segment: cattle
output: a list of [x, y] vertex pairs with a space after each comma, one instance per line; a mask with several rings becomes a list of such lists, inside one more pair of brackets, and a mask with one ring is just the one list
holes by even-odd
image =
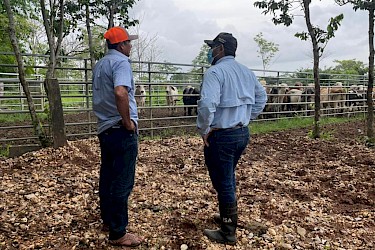
[[144, 86], [142, 85], [137, 85], [136, 88], [135, 93], [135, 97], [137, 104], [137, 106], [142, 107], [146, 106], [145, 105], [146, 97], [146, 91]]
[[290, 111], [299, 111], [303, 109], [302, 102], [302, 97], [303, 91], [299, 89], [291, 89], [286, 93], [287, 99], [287, 110]]
[[166, 100], [168, 108], [171, 112], [172, 115], [176, 110], [175, 105], [176, 107], [177, 101], [179, 101], [178, 96], [178, 89], [175, 87], [170, 85], [166, 87]]
[[334, 112], [342, 111], [345, 107], [346, 94], [346, 90], [342, 87], [342, 83], [341, 82], [337, 82], [334, 86], [330, 87], [322, 87], [320, 90], [321, 108], [327, 110], [328, 112], [330, 108], [332, 108]]
[[365, 96], [366, 95], [350, 90], [349, 90], [346, 95], [346, 107], [347, 107], [349, 112], [351, 112], [359, 110], [362, 105], [364, 104]]
[[288, 84], [282, 83], [276, 86], [266, 86], [266, 91], [268, 96], [267, 103], [265, 109], [264, 108], [265, 113], [270, 113], [266, 116], [271, 118], [276, 117], [276, 113], [282, 111], [286, 111], [287, 109], [287, 105], [288, 99], [286, 93], [289, 89], [287, 85]]
[[[199, 90], [191, 86], [187, 86], [183, 91], [183, 101], [184, 105], [197, 105], [197, 101], [198, 101], [200, 97], [199, 94], [200, 94]], [[184, 107], [184, 115], [187, 116], [185, 115], [191, 116], [192, 114], [192, 110], [194, 110], [196, 115], [197, 115], [197, 107]]]
[[301, 102], [303, 102], [305, 105], [305, 110], [309, 111], [314, 109], [314, 98], [315, 90], [311, 86], [307, 86], [302, 93]]
[[364, 86], [362, 85], [351, 85], [346, 95], [346, 108], [347, 106], [349, 112], [357, 111], [361, 109], [365, 104], [366, 94], [364, 91]]
[[266, 91], [267, 95], [269, 95], [271, 91], [272, 87], [272, 86], [266, 84], [268, 83], [264, 80], [261, 80], [259, 81]]
[[270, 102], [277, 105], [273, 105], [275, 110], [284, 111], [286, 110], [287, 97], [286, 94], [289, 90], [288, 84], [282, 83], [277, 86], [272, 87], [272, 88], [270, 92]]
[[303, 93], [304, 88], [303, 90], [303, 84], [300, 82], [296, 82], [295, 81], [294, 86], [290, 86], [290, 89], [294, 89], [301, 90]]

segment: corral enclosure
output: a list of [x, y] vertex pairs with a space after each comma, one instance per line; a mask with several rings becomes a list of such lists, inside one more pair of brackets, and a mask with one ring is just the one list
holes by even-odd
[[[195, 123], [196, 113], [193, 109], [190, 115], [183, 109], [197, 105], [184, 105], [183, 98], [183, 91], [188, 86], [199, 89], [207, 65], [199, 65], [147, 62], [133, 62], [134, 78], [138, 87], [142, 86], [144, 93], [136, 97], [143, 99], [143, 104], [139, 106], [139, 127], [141, 136], [160, 136], [173, 133], [178, 134], [195, 131]], [[69, 140], [89, 137], [96, 134], [96, 119], [92, 112], [92, 99], [91, 72], [88, 59], [76, 58], [64, 58], [57, 69], [57, 75], [61, 91], [67, 134]], [[311, 72], [297, 72], [253, 70], [267, 90], [269, 100], [266, 108], [258, 120], [273, 120], [294, 117], [310, 117], [314, 115], [314, 99], [312, 89], [313, 77]], [[0, 143], [3, 148], [11, 145], [38, 144], [37, 139], [34, 135], [28, 113], [27, 101], [16, 73], [0, 73]], [[366, 76], [323, 74], [321, 78], [321, 86], [327, 91], [322, 96], [322, 116], [340, 116], [366, 112], [365, 94], [367, 82]], [[33, 74], [28, 75], [28, 83], [38, 112], [44, 118], [48, 117], [48, 102], [43, 84], [46, 68], [44, 64], [45, 59], [41, 56], [35, 59], [40, 65], [33, 67]], [[178, 91], [168, 95], [167, 90], [172, 86]], [[17, 65], [1, 65], [13, 70]], [[48, 121], [44, 120], [43, 124], [48, 132]], [[167, 98], [173, 98], [174, 103], [169, 102]], [[339, 93], [333, 92], [339, 88]], [[193, 94], [190, 96], [199, 96], [199, 94]]]
[[[239, 212], [238, 243], [226, 249], [374, 249], [375, 226], [374, 222], [375, 214], [374, 208], [375, 194], [374, 178], [375, 152], [359, 140], [364, 138], [363, 122], [352, 122], [323, 128], [330, 133], [330, 140], [314, 140], [306, 136], [308, 128], [253, 136], [238, 165], [237, 174]], [[198, 137], [181, 136], [181, 131], [195, 131], [195, 112], [190, 116], [184, 114], [183, 89], [188, 85], [199, 87], [205, 66], [196, 67], [196, 71], [191, 72], [194, 66], [151, 63], [134, 63], [136, 84], [145, 88], [145, 104], [140, 109], [140, 132], [142, 136], [159, 136], [168, 131], [180, 136], [169, 139], [140, 141], [135, 187], [131, 197], [129, 230], [143, 236], [146, 240], [138, 249], [180, 249], [183, 244], [190, 249], [224, 249], [224, 247], [209, 241], [203, 234], [203, 229], [216, 227], [210, 218], [218, 206], [204, 163], [202, 141]], [[47, 148], [13, 158], [0, 158], [0, 232], [0, 249], [117, 249], [108, 245], [107, 234], [101, 231], [98, 195], [100, 155], [97, 137], [69, 142], [68, 146], [57, 149]], [[91, 71], [85, 67], [85, 60], [77, 60], [77, 65], [70, 68], [61, 68], [58, 72], [64, 107], [65, 118], [69, 139], [88, 138], [95, 134], [95, 119], [91, 110]], [[303, 91], [314, 81], [309, 73], [282, 72], [272, 71], [264, 72], [255, 70], [259, 78], [266, 81], [265, 88], [269, 90], [269, 103], [259, 120], [272, 120], [313, 115], [311, 100], [301, 99], [312, 95]], [[25, 99], [16, 74], [4, 74], [0, 85], [1, 119], [0, 133], [3, 146], [37, 142], [27, 117], [28, 111], [24, 103]], [[340, 99], [327, 98], [324, 105], [323, 116], [344, 116], [366, 112], [364, 97], [350, 100], [350, 93], [360, 94], [366, 86], [365, 76], [328, 75], [322, 82], [322, 88], [328, 90], [326, 96], [345, 97]], [[43, 71], [29, 77], [38, 112], [46, 116], [48, 108], [43, 82]], [[167, 86], [175, 86], [178, 90], [176, 111], [166, 104]], [[299, 102], [293, 104], [287, 90], [299, 89], [301, 93]], [[261, 232], [253, 229], [254, 221], [267, 226]], [[171, 66], [182, 68], [171, 70]], [[155, 64], [169, 69], [158, 68]]]

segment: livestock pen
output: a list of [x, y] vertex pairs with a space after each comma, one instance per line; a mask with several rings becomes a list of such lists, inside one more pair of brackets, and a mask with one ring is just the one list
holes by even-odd
[[[195, 133], [196, 121], [196, 112], [185, 116], [184, 107], [196, 107], [196, 105], [183, 105], [183, 90], [189, 86], [199, 89], [202, 81], [203, 75], [209, 65], [199, 65], [152, 62], [133, 62], [134, 77], [137, 86], [143, 86], [145, 90], [143, 97], [145, 102], [139, 108], [139, 128], [141, 137], [162, 137], [168, 135], [179, 135], [183, 133]], [[92, 98], [91, 71], [88, 59], [66, 57], [67, 63], [61, 62], [57, 69], [57, 73], [62, 99], [67, 136], [69, 140], [92, 137], [96, 134], [96, 119], [92, 111]], [[296, 117], [312, 117], [314, 113], [314, 101], [311, 83], [313, 82], [312, 72], [267, 71], [252, 69], [267, 90], [269, 100], [265, 109], [257, 121], [271, 121]], [[0, 145], [4, 149], [21, 145], [38, 145], [38, 139], [33, 133], [25, 95], [17, 75], [8, 73], [1, 76], [0, 111]], [[321, 83], [322, 88], [329, 90], [340, 88], [342, 92], [338, 94], [327, 91], [325, 100], [323, 96], [322, 116], [348, 116], [366, 113], [366, 105], [364, 91], [366, 90], [367, 80], [365, 76], [332, 74], [325, 76]], [[32, 75], [28, 75], [27, 81], [31, 87], [31, 93], [36, 106], [36, 110], [41, 118], [44, 128], [49, 131], [48, 119], [49, 115], [48, 102], [43, 82], [46, 67], [40, 59], [40, 65], [34, 66]], [[172, 95], [166, 91], [172, 85], [177, 91], [173, 93], [174, 102], [168, 104], [167, 99]], [[12, 71], [16, 72], [16, 65], [0, 65]]]

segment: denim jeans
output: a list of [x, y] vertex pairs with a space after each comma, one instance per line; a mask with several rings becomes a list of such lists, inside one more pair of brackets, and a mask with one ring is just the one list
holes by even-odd
[[214, 130], [208, 138], [209, 146], [204, 148], [205, 163], [208, 169], [212, 184], [218, 195], [219, 204], [227, 204], [236, 202], [236, 181], [235, 172], [237, 163], [248, 143], [250, 138], [249, 129], [246, 127], [242, 127], [237, 129], [218, 130]]
[[99, 186], [99, 190], [101, 217], [104, 223], [109, 225], [110, 231], [109, 236], [109, 240], [115, 240], [121, 238], [126, 232], [126, 228], [128, 224], [128, 198], [134, 186], [135, 168], [138, 151], [138, 138], [137, 134], [127, 130], [123, 127], [119, 127], [117, 128], [111, 128], [98, 135], [100, 143], [101, 155], [101, 162]]

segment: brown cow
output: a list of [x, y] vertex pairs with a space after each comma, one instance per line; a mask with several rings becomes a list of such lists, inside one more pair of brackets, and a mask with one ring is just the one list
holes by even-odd
[[321, 108], [324, 109], [328, 109], [326, 113], [329, 113], [329, 109], [332, 109], [334, 113], [335, 112], [341, 112], [345, 109], [346, 92], [345, 88], [342, 87], [342, 83], [341, 82], [337, 82], [335, 86], [329, 87], [322, 87], [320, 90], [320, 94]]

